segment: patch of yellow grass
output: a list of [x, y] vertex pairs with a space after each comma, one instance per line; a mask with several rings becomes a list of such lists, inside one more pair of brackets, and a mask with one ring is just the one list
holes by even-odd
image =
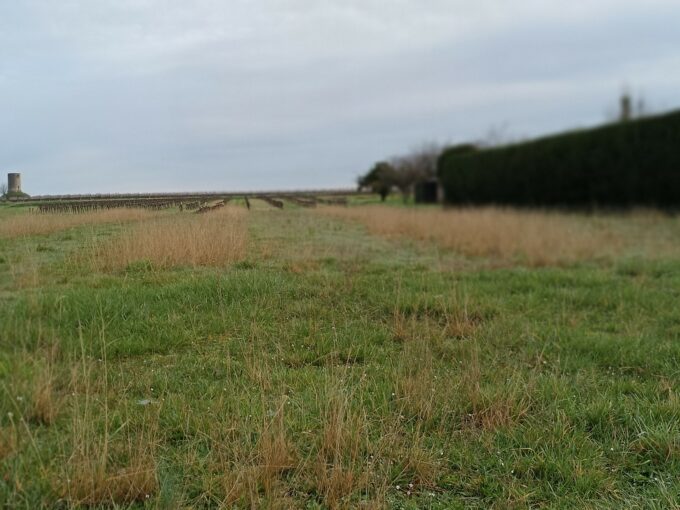
[[0, 462], [4, 461], [13, 455], [18, 451], [18, 443], [19, 443], [17, 430], [15, 425], [12, 423], [8, 426], [0, 426]]
[[359, 413], [351, 409], [349, 398], [337, 387], [326, 389], [328, 401], [321, 405], [323, 414], [316, 458], [310, 459], [311, 469], [310, 477], [316, 487], [316, 492], [321, 495], [328, 508], [339, 508], [343, 506], [343, 498], [348, 495], [364, 491], [369, 483], [372, 474], [366, 465], [366, 453], [368, 449], [367, 426], [365, 413]]
[[141, 410], [124, 397], [125, 393], [120, 387], [110, 385], [111, 381], [105, 349], [105, 339], [103, 331], [99, 336], [102, 345], [98, 362], [84, 354], [84, 342], [81, 346], [82, 358], [69, 357], [66, 364], [70, 369], [70, 382], [61, 381], [68, 395], [61, 407], [71, 418], [62, 446], [62, 455], [52, 467], [51, 483], [54, 494], [69, 507], [126, 508], [136, 505], [142, 505], [158, 493], [159, 483], [157, 472], [157, 450], [159, 442], [159, 421], [160, 407], [156, 402]]
[[[133, 424], [128, 411], [124, 423], [116, 428], [111, 420], [112, 410], [107, 407], [111, 394], [105, 384], [103, 395], [99, 396], [89, 382], [93, 375], [92, 367], [86, 363], [75, 386], [86, 385], [85, 394], [71, 397], [72, 420], [69, 430], [72, 437], [65, 443], [71, 450], [66, 452], [66, 458], [59, 468], [60, 473], [53, 479], [53, 488], [60, 498], [74, 506], [102, 507], [119, 505], [127, 507], [135, 503], [143, 503], [159, 491], [157, 472], [156, 452], [158, 441], [158, 411], [150, 410], [146, 413], [141, 424]], [[103, 377], [107, 377], [105, 367]]]
[[61, 403], [61, 399], [55, 388], [55, 379], [52, 366], [48, 365], [45, 370], [39, 373], [34, 380], [34, 385], [32, 397], [32, 408], [28, 418], [34, 423], [48, 426], [53, 424], [57, 416]]
[[[148, 499], [158, 491], [158, 484], [155, 459], [146, 453], [141, 455], [137, 454], [130, 465], [115, 469], [110, 466], [106, 458], [89, 459], [91, 458], [71, 460], [68, 465], [68, 478], [65, 487], [57, 487], [60, 497], [76, 505], [91, 506], [119, 504], [129, 504], [137, 502], [143, 502]], [[138, 447], [144, 445], [134, 445]]]
[[533, 266], [548, 265], [609, 256], [621, 249], [624, 239], [615, 229], [608, 228], [607, 223], [590, 222], [587, 217], [574, 214], [538, 211], [524, 211], [491, 207], [442, 210], [402, 209], [391, 207], [362, 207], [348, 208], [330, 207], [318, 210], [324, 214], [339, 218], [358, 221], [366, 226], [371, 233], [393, 237], [410, 237], [418, 240], [431, 241], [466, 255], [497, 258], [505, 260], [520, 259]]
[[124, 223], [153, 218], [157, 213], [141, 209], [132, 209], [122, 208], [74, 214], [60, 213], [36, 214], [20, 214], [3, 219], [0, 223], [0, 238], [14, 238], [35, 235], [45, 235], [79, 226], [109, 223]]
[[93, 248], [92, 257], [93, 266], [100, 270], [112, 270], [125, 268], [139, 261], [161, 268], [180, 266], [220, 266], [240, 260], [245, 256], [247, 244], [247, 230], [245, 222], [246, 213], [240, 208], [225, 207], [219, 210], [201, 215], [189, 214], [158, 218], [135, 225], [115, 238]]

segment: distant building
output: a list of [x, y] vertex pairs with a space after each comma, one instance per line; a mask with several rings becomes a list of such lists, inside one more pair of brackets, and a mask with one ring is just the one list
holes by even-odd
[[21, 193], [21, 173], [8, 173], [8, 185], [7, 190], [8, 194], [15, 193]]
[[30, 197], [22, 191], [21, 184], [21, 173], [8, 173], [7, 181], [7, 185], [6, 189], [5, 198], [11, 200], [19, 200]]
[[438, 179], [432, 178], [427, 180], [421, 181], [415, 184], [414, 189], [414, 198], [416, 203], [430, 204], [441, 203], [443, 202], [443, 191]]

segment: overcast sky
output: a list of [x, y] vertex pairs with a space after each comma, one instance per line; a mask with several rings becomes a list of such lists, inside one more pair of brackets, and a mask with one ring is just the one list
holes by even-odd
[[645, 99], [648, 108], [657, 112], [680, 107], [680, 3], [676, 0], [475, 0], [0, 0], [0, 170], [22, 172], [24, 190], [32, 194], [350, 187], [375, 160], [405, 152], [427, 142], [453, 143], [489, 138], [515, 139], [600, 123], [615, 112], [617, 99], [624, 87]]

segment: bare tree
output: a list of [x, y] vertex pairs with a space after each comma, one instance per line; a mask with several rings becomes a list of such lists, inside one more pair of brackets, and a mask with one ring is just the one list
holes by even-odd
[[426, 143], [417, 148], [405, 155], [393, 158], [390, 162], [395, 171], [394, 184], [402, 194], [404, 202], [407, 202], [413, 191], [414, 187], [418, 182], [430, 179], [435, 178], [437, 173], [437, 162], [442, 150], [441, 146], [435, 143]]
[[0, 184], [0, 197], [2, 198], [6, 198], [8, 194], [8, 187], [7, 183], [3, 182], [1, 183]]
[[394, 157], [389, 160], [376, 163], [371, 170], [357, 179], [359, 189], [369, 189], [381, 195], [383, 201], [394, 186], [402, 195], [404, 202], [407, 202], [413, 192], [414, 187], [418, 182], [436, 178], [438, 159], [443, 149], [438, 143], [425, 143], [406, 154]]
[[394, 175], [393, 179], [394, 185], [398, 188], [402, 195], [403, 201], [407, 202], [411, 193], [412, 187], [416, 179], [415, 168], [411, 159], [407, 156], [399, 156], [391, 159], [390, 164], [394, 170]]
[[438, 160], [443, 150], [442, 146], [433, 142], [424, 144], [413, 152], [411, 156], [414, 160], [414, 164], [421, 179], [426, 179], [435, 178], [437, 174], [437, 168]]

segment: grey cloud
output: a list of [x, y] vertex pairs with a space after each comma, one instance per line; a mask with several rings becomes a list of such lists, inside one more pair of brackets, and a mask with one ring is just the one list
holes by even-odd
[[506, 2], [487, 0], [482, 2], [402, 0], [385, 1], [273, 0], [228, 2], [161, 0], [103, 2], [29, 0], [0, 6], [0, 138], [0, 167], [23, 172], [27, 191], [37, 193], [352, 186], [356, 175], [376, 160], [430, 140], [454, 142], [482, 137], [491, 125], [507, 125], [510, 134], [527, 136], [601, 121], [623, 84], [644, 92], [651, 105], [670, 107], [680, 105], [677, 21], [680, 9], [673, 1], [655, 0], [644, 3], [617, 0], [558, 2], [520, 0], [509, 9]]

